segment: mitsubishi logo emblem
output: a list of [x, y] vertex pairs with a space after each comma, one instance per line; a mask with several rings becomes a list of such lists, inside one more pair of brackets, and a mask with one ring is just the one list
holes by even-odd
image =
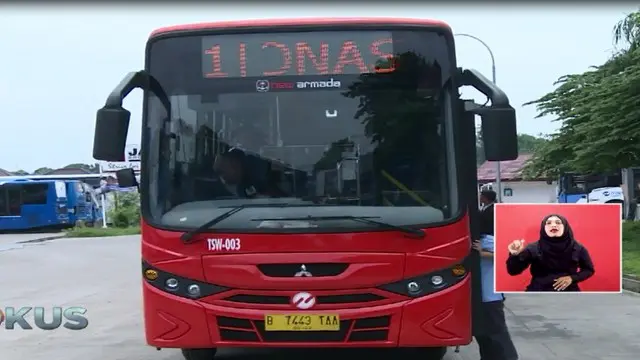
[[307, 271], [306, 266], [306, 265], [302, 264], [299, 271], [293, 276], [298, 277], [311, 277], [313, 276], [311, 272]]

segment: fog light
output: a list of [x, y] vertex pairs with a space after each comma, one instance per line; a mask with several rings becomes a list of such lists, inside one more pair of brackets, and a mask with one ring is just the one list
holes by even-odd
[[434, 286], [438, 286], [443, 284], [444, 281], [442, 277], [437, 275], [431, 277], [431, 281]]
[[193, 297], [199, 296], [200, 294], [200, 289], [198, 285], [194, 284], [191, 285], [190, 284], [187, 290], [189, 295]]
[[150, 269], [149, 269], [144, 272], [144, 275], [146, 279], [152, 281], [157, 279], [158, 277], [158, 272], [154, 270]]
[[421, 289], [420, 285], [416, 282], [411, 282], [407, 284], [407, 289], [410, 294], [416, 294], [420, 292], [421, 290]]
[[466, 270], [463, 265], [457, 265], [452, 268], [452, 272], [454, 276], [463, 276], [466, 272]]
[[170, 278], [166, 280], [165, 284], [168, 289], [173, 290], [177, 289], [178, 285], [178, 280], [173, 278]]

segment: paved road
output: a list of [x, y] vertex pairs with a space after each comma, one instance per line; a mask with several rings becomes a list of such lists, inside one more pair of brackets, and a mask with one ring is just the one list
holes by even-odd
[[[134, 236], [112, 238], [92, 239], [63, 239], [17, 247], [0, 247], [0, 304], [18, 306], [84, 306], [88, 308], [89, 326], [85, 331], [75, 332], [64, 330], [49, 332], [0, 329], [0, 347], [3, 359], [49, 360], [54, 359], [77, 360], [182, 360], [180, 353], [173, 350], [156, 351], [144, 345], [142, 329], [139, 269], [139, 238]], [[628, 360], [637, 359], [640, 352], [640, 295], [572, 295], [557, 295], [511, 296], [508, 300], [508, 320], [522, 360]], [[221, 351], [219, 358], [232, 360], [269, 360], [326, 359], [335, 353], [318, 352], [290, 351], [253, 351], [233, 349]], [[459, 354], [450, 353], [447, 360], [466, 360], [477, 359], [475, 345], [462, 348]], [[365, 358], [374, 354], [358, 353], [358, 357]], [[376, 359], [385, 353], [375, 352]]]

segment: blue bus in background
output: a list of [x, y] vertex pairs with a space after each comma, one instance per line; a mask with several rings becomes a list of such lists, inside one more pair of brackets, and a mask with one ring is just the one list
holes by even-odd
[[557, 188], [557, 203], [582, 203], [589, 202], [600, 203], [623, 202], [622, 190], [620, 187], [622, 180], [621, 174], [610, 174], [584, 175], [573, 173], [564, 173], [559, 178]]
[[64, 228], [72, 226], [69, 215], [67, 189], [65, 181], [56, 181], [11, 180], [0, 183], [0, 231], [13, 231], [49, 228]]
[[71, 226], [82, 224], [86, 226], [93, 226], [102, 221], [102, 211], [100, 203], [97, 198], [95, 190], [90, 185], [78, 180], [65, 180], [67, 195], [67, 205], [69, 213], [69, 218]]

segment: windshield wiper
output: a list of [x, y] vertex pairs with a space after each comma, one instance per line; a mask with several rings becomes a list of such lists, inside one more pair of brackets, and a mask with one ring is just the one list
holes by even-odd
[[264, 204], [245, 204], [234, 207], [218, 216], [215, 217], [209, 221], [194, 229], [182, 234], [180, 238], [183, 243], [192, 243], [195, 235], [205, 232], [215, 225], [219, 223], [228, 218], [236, 213], [241, 211], [247, 208], [259, 208], [263, 207], [272, 208], [286, 207], [305, 206], [310, 206], [306, 204], [272, 203], [266, 203]]
[[424, 231], [420, 229], [417, 229], [405, 226], [394, 225], [389, 223], [373, 220], [369, 217], [359, 216], [305, 216], [307, 217], [284, 218], [262, 219], [251, 219], [255, 221], [295, 221], [324, 220], [352, 220], [358, 222], [374, 225], [380, 228], [399, 231], [412, 238], [419, 239], [423, 239], [426, 235]]

